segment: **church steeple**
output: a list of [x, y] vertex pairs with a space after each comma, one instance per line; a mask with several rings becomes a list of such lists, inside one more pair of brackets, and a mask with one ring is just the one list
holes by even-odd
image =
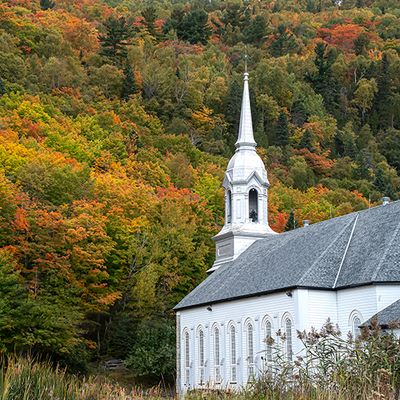
[[234, 260], [256, 240], [264, 238], [270, 234], [275, 234], [268, 224], [268, 190], [269, 184], [265, 167], [261, 159], [256, 152], [256, 143], [254, 139], [252, 121], [249, 90], [249, 75], [246, 68], [244, 75], [244, 80], [239, 130], [236, 145], [236, 151], [229, 163], [226, 171], [223, 186], [225, 190], [225, 224], [221, 231], [213, 238], [216, 242], [216, 259], [213, 266], [209, 271], [210, 273], [224, 263]]
[[246, 71], [244, 74], [244, 85], [242, 101], [240, 120], [238, 139], [235, 145], [238, 149], [240, 147], [247, 146], [256, 147], [256, 143], [254, 139], [252, 121], [250, 101], [249, 88], [248, 79], [249, 75]]

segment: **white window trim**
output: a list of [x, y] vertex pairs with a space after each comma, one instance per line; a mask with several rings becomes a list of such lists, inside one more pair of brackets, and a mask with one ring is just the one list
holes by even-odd
[[183, 362], [184, 368], [184, 385], [186, 386], [190, 386], [190, 336], [189, 331], [185, 329], [183, 333], [184, 343], [184, 364]]
[[213, 334], [214, 342], [213, 340], [214, 349], [213, 347], [214, 363], [214, 375], [215, 383], [219, 385], [222, 381], [221, 370], [221, 331], [219, 326], [218, 325], [214, 325], [212, 330]]
[[256, 371], [254, 345], [254, 331], [255, 331], [253, 322], [251, 321], [247, 321], [245, 327], [246, 325], [247, 341], [246, 339], [247, 357], [247, 373], [248, 381], [254, 381], [256, 377]]
[[[230, 324], [228, 329], [229, 335], [229, 348], [230, 370], [230, 374], [229, 378], [231, 384], [236, 384], [237, 382], [237, 330], [234, 324]], [[232, 332], [233, 329], [233, 334]]]
[[199, 327], [198, 332], [198, 373], [199, 371], [198, 377], [198, 381], [199, 385], [204, 385], [205, 383], [205, 338], [204, 331], [203, 327]]
[[[293, 349], [294, 345], [293, 336], [293, 331], [294, 325], [292, 316], [288, 313], [285, 313], [282, 319], [281, 328], [282, 326], [282, 331], [285, 333], [286, 339], [284, 342], [284, 354], [287, 362], [293, 362], [294, 355], [294, 351]], [[287, 324], [288, 320], [290, 323], [290, 342], [287, 328]]]
[[[268, 336], [269, 337], [273, 338], [274, 327], [273, 326], [273, 320], [268, 315], [264, 317], [262, 325], [263, 326], [264, 338], [263, 338], [265, 350], [263, 364], [264, 369], [269, 369], [273, 362], [273, 346], [267, 343]], [[268, 332], [267, 328], [267, 324], [271, 325], [270, 326], [270, 332]]]

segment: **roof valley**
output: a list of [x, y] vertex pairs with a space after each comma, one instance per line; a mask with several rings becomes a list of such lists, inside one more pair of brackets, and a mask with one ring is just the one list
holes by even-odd
[[[342, 236], [343, 234], [353, 222], [353, 220], [352, 220], [347, 224], [346, 224], [344, 228], [339, 232], [335, 239], [331, 242], [330, 243], [320, 255], [313, 263], [304, 273], [299, 281], [299, 284], [304, 284], [307, 276], [309, 275], [318, 263], [328, 252], [337, 242]], [[350, 237], [349, 241], [351, 238], [351, 232]]]
[[350, 236], [342, 259], [333, 285], [333, 289], [336, 288], [337, 282], [339, 278], [340, 274], [341, 271], [348, 252], [354, 233], [357, 223], [359, 216], [359, 214], [357, 214], [355, 219], [354, 222]]

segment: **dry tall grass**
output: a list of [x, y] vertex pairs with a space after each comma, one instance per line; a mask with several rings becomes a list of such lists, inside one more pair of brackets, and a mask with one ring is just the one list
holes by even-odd
[[[343, 340], [340, 330], [328, 321], [322, 329], [309, 332], [298, 332], [298, 337], [303, 341], [304, 349], [296, 358], [295, 362], [288, 362], [282, 352], [282, 343], [285, 339], [282, 334], [278, 333], [280, 345], [275, 345], [275, 366], [264, 374], [260, 379], [238, 392], [234, 392], [208, 390], [191, 392], [188, 396], [190, 400], [198, 400], [202, 399], [213, 400], [227, 399], [238, 400], [371, 400], [400, 400], [400, 339], [390, 332], [382, 332], [376, 323], [369, 329], [363, 329], [360, 337], [355, 340], [350, 336]], [[267, 338], [268, 343], [277, 342], [272, 338]]]
[[159, 399], [163, 398], [160, 388], [156, 387], [146, 391], [139, 389], [128, 390], [117, 385], [95, 378], [81, 379], [73, 375], [68, 374], [64, 369], [56, 368], [50, 363], [46, 362], [38, 362], [30, 358], [14, 357], [9, 357], [3, 361], [0, 371], [0, 400], [108, 400]]
[[[266, 373], [258, 380], [237, 392], [226, 390], [198, 390], [187, 393], [185, 398], [189, 400], [368, 400], [400, 400], [400, 339], [391, 334], [383, 334], [378, 327], [364, 332], [360, 340], [354, 341], [351, 337], [343, 341], [339, 331], [328, 322], [321, 331], [313, 331], [307, 334], [299, 331], [299, 336], [304, 343], [305, 351], [292, 363], [288, 363], [278, 349], [275, 355], [276, 367]], [[148, 390], [137, 389], [129, 390], [98, 378], [81, 379], [47, 362], [38, 362], [30, 358], [14, 357], [6, 357], [0, 364], [0, 400], [129, 400], [138, 399], [155, 400], [168, 398], [159, 387]], [[279, 341], [285, 340], [282, 336]]]

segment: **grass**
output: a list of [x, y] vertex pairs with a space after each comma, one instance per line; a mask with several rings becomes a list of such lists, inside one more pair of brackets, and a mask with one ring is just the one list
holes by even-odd
[[[380, 332], [379, 327], [364, 332], [360, 340], [342, 339], [339, 331], [328, 322], [321, 331], [298, 332], [299, 338], [303, 341], [304, 350], [293, 363], [288, 364], [278, 349], [275, 355], [276, 368], [266, 374], [260, 379], [237, 392], [226, 390], [200, 390], [188, 392], [184, 399], [193, 400], [370, 400], [400, 400], [400, 340], [394, 335]], [[101, 376], [84, 379], [67, 373], [64, 369], [56, 368], [49, 362], [39, 362], [30, 358], [12, 356], [4, 358], [0, 365], [0, 400], [128, 400], [139, 399], [153, 400], [171, 398], [160, 386], [149, 389], [123, 387]]]
[[163, 398], [160, 388], [156, 387], [145, 391], [139, 388], [126, 389], [117, 384], [113, 384], [104, 379], [93, 377], [86, 379], [82, 379], [74, 375], [68, 374], [64, 369], [56, 368], [49, 362], [40, 362], [36, 361], [31, 358], [13, 357], [8, 357], [2, 364], [0, 371], [0, 400], [111, 400], [154, 399], [159, 399]]
[[[192, 392], [186, 397], [190, 400], [226, 400], [230, 399], [235, 400], [400, 400], [400, 339], [390, 332], [382, 332], [375, 320], [371, 329], [364, 328], [360, 337], [355, 340], [351, 336], [343, 338], [340, 331], [328, 320], [322, 329], [318, 331], [313, 329], [310, 333], [298, 332], [298, 336], [303, 344], [304, 348], [294, 361], [289, 363], [282, 351], [282, 345], [275, 345], [274, 357], [275, 367], [254, 383], [236, 393], [225, 391], [204, 390]], [[278, 332], [280, 344], [286, 339], [282, 333]], [[277, 342], [271, 338], [267, 338], [267, 342], [272, 345]]]

